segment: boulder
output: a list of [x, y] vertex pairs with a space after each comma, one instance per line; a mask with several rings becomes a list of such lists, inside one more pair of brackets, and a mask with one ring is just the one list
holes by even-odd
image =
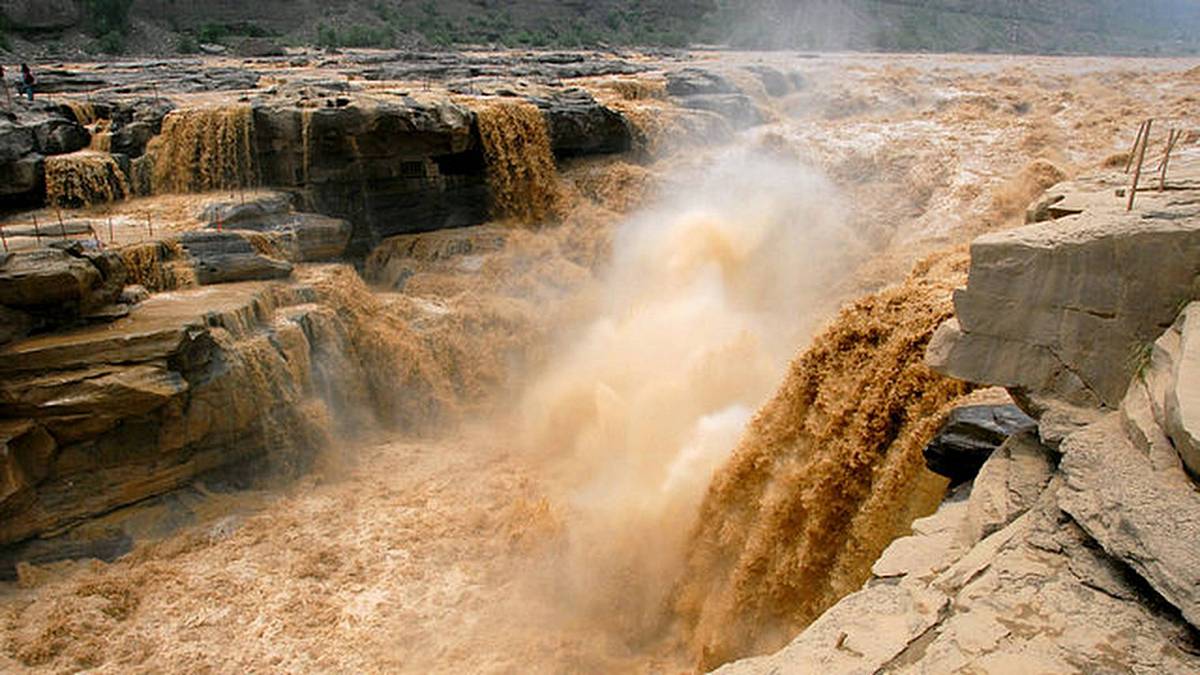
[[16, 124], [9, 120], [0, 118], [0, 165], [16, 161], [35, 151], [36, 144], [33, 130], [26, 126]]
[[681, 97], [710, 94], [734, 94], [739, 92], [736, 86], [726, 78], [714, 72], [699, 68], [689, 67], [672, 71], [666, 74], [667, 86], [667, 93], [672, 96]]
[[1058, 498], [1058, 505], [1111, 555], [1128, 565], [1194, 626], [1200, 627], [1200, 546], [1200, 496], [1182, 470], [1155, 470], [1149, 459], [1124, 435], [1118, 415], [1114, 415], [1069, 437], [1063, 444], [1064, 455], [1060, 467], [1065, 482]]
[[1165, 391], [1165, 423], [1163, 427], [1179, 454], [1184, 465], [1193, 477], [1200, 477], [1200, 303], [1191, 303], [1181, 314], [1175, 329], [1180, 335], [1178, 355]]
[[95, 288], [103, 282], [101, 271], [86, 258], [53, 248], [46, 248], [25, 252], [0, 254], [0, 305], [33, 310], [42, 309], [52, 309], [65, 305], [77, 307], [87, 302]]
[[974, 479], [991, 454], [1011, 435], [1036, 428], [1036, 422], [1014, 405], [977, 405], [956, 408], [950, 412], [947, 421], [923, 451], [926, 464], [931, 471], [950, 478], [957, 484]]
[[35, 125], [33, 130], [37, 152], [46, 155], [54, 155], [71, 153], [88, 147], [91, 139], [89, 132], [75, 120], [56, 117], [50, 117]]
[[158, 133], [153, 124], [146, 122], [133, 122], [124, 125], [112, 132], [111, 147], [112, 152], [126, 155], [133, 159], [142, 156], [150, 140]]
[[290, 276], [293, 266], [286, 261], [259, 253], [246, 237], [236, 232], [194, 231], [185, 233], [180, 238], [180, 243], [192, 261], [196, 274], [197, 282], [202, 285], [218, 284], [242, 281], [275, 279]]
[[934, 370], [965, 380], [1008, 387], [1024, 407], [1033, 396], [1054, 399], [1076, 406], [1117, 409], [1129, 384], [1131, 354], [1152, 341], [1174, 321], [1181, 305], [1196, 295], [1200, 261], [1200, 213], [1192, 201], [1152, 192], [1139, 197], [1140, 209], [1126, 214], [1123, 201], [1111, 196], [1111, 192], [1077, 215], [984, 236], [972, 243], [968, 287], [955, 293], [956, 318], [939, 329], [926, 355]]
[[532, 98], [533, 102], [542, 110], [546, 118], [552, 148], [557, 156], [570, 156], [627, 152], [632, 144], [632, 135], [630, 127], [622, 115], [600, 104], [585, 90], [578, 88], [570, 88], [544, 98]]
[[10, 162], [0, 162], [0, 195], [18, 200], [22, 197], [28, 200], [42, 201], [45, 189], [44, 180], [44, 158], [40, 155], [32, 154]]

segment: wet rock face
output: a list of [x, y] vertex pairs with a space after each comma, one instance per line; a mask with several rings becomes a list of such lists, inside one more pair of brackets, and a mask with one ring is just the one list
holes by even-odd
[[282, 278], [290, 275], [293, 267], [289, 262], [259, 253], [245, 237], [236, 232], [199, 231], [184, 233], [179, 242], [193, 262], [198, 284], [205, 285]]
[[475, 224], [487, 218], [487, 193], [482, 156], [472, 133], [472, 115], [468, 109], [450, 103], [426, 104], [412, 102], [407, 104], [387, 103], [311, 108], [269, 105], [254, 109], [254, 123], [258, 162], [262, 184], [303, 190], [317, 212], [353, 221], [355, 225], [355, 248], [365, 252], [373, 241], [393, 234]]
[[923, 452], [929, 470], [949, 478], [956, 484], [974, 479], [990, 455], [1010, 436], [1036, 427], [1036, 422], [1014, 405], [965, 406], [952, 410], [945, 424]]
[[245, 486], [262, 477], [286, 477], [305, 471], [316, 450], [328, 445], [332, 428], [349, 435], [393, 419], [398, 406], [411, 405], [405, 372], [412, 364], [391, 351], [399, 344], [372, 342], [370, 321], [358, 303], [370, 304], [371, 296], [351, 268], [327, 264], [308, 269], [301, 281], [245, 282], [178, 290], [144, 299], [129, 315], [105, 326], [85, 326], [72, 331], [26, 338], [0, 347], [0, 578], [10, 578], [16, 562], [91, 555], [112, 556], [127, 551], [128, 541], [119, 535], [43, 538], [100, 514], [170, 492], [204, 477]]
[[[313, 210], [355, 223], [351, 252], [364, 255], [375, 243], [390, 236], [480, 224], [489, 218], [486, 168], [472, 110], [451, 102], [429, 103], [407, 98], [400, 102], [341, 96], [338, 91], [316, 88], [301, 94], [301, 105], [269, 103], [254, 108], [256, 154], [262, 184], [302, 190]], [[622, 115], [600, 104], [585, 90], [574, 88], [529, 98], [544, 112], [553, 152], [560, 157], [625, 152], [632, 146], [632, 131]]]
[[534, 103], [542, 110], [546, 118], [551, 144], [555, 154], [561, 157], [592, 154], [609, 154], [627, 152], [632, 144], [632, 135], [628, 124], [620, 114], [597, 103], [591, 95], [582, 89], [569, 89], [551, 97], [533, 99]]
[[[80, 242], [56, 243], [52, 247], [26, 252], [0, 254], [0, 308], [25, 320], [13, 322], [15, 330], [8, 331], [7, 339], [14, 339], [34, 329], [46, 330], [92, 320], [104, 321], [122, 314], [125, 310], [118, 302], [127, 277], [123, 260], [116, 253], [87, 249]], [[9, 340], [0, 339], [0, 344]]]

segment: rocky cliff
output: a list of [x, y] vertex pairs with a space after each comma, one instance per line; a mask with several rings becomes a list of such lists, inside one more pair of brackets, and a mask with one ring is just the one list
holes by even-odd
[[[203, 481], [224, 486], [299, 474], [334, 436], [352, 438], [373, 429], [396, 427], [415, 434], [505, 386], [506, 369], [521, 361], [524, 346], [544, 331], [546, 303], [561, 295], [596, 258], [540, 266], [507, 246], [512, 234], [479, 225], [494, 218], [522, 216], [531, 223], [574, 218], [560, 191], [557, 166], [582, 158], [635, 152], [646, 143], [646, 131], [617, 108], [596, 99], [596, 78], [648, 70], [650, 66], [609, 56], [572, 54], [415, 55], [350, 54], [329, 73], [315, 73], [308, 58], [271, 64], [289, 75], [268, 81], [253, 63], [231, 68], [177, 61], [44, 72], [41, 82], [51, 94], [0, 119], [0, 174], [6, 175], [4, 246], [0, 266], [0, 577], [12, 577], [17, 562], [84, 556], [115, 557], [132, 546], [127, 529], [77, 527], [95, 518]], [[755, 101], [721, 72], [671, 65], [655, 77], [670, 82], [679, 117], [720, 137], [763, 118]], [[470, 284], [458, 258], [483, 246], [496, 259], [476, 281], [510, 297], [496, 309], [468, 297], [435, 311], [414, 300], [383, 300], [369, 291], [350, 266], [318, 264], [368, 260], [368, 276], [391, 289], [426, 282]], [[425, 260], [410, 251], [393, 257], [416, 233], [445, 229], [448, 248]], [[784, 95], [804, 83], [801, 78], [763, 66], [737, 72]], [[546, 208], [515, 213], [513, 207], [544, 201]], [[214, 105], [213, 94], [238, 100]]]
[[[271, 64], [297, 75], [281, 86], [263, 82], [267, 67], [215, 68], [198, 61], [168, 61], [41, 73], [41, 90], [50, 94], [87, 95], [87, 103], [57, 104], [39, 100], [0, 121], [1, 210], [53, 204], [76, 206], [119, 200], [127, 196], [266, 187], [288, 191], [304, 209], [348, 220], [352, 225], [351, 253], [360, 258], [384, 238], [398, 234], [482, 224], [489, 217], [491, 204], [485, 143], [479, 132], [478, 111], [499, 99], [531, 103], [545, 120], [551, 150], [556, 159], [624, 153], [644, 143], [645, 131], [627, 115], [597, 100], [588, 88], [598, 78], [642, 73], [652, 68], [631, 60], [586, 53], [449, 55], [393, 53], [348, 55], [333, 61], [309, 56]], [[672, 84], [668, 93], [694, 127], [716, 138], [765, 119], [753, 98], [720, 73], [672, 65], [666, 74]], [[744, 72], [781, 97], [804, 85], [802, 79], [766, 66]], [[206, 96], [218, 92], [239, 92], [240, 103], [214, 107]], [[313, 67], [328, 67], [337, 74], [313, 77]]]
[[1039, 425], [1011, 436], [986, 462], [974, 481], [954, 492], [934, 516], [913, 523], [912, 535], [895, 541], [874, 565], [872, 580], [829, 610], [780, 653], [722, 667], [721, 673], [810, 672], [947, 672], [966, 668], [1038, 671], [1195, 672], [1200, 665], [1197, 644], [1200, 499], [1197, 483], [1194, 357], [1200, 228], [1196, 157], [1189, 157], [1160, 191], [1145, 184], [1133, 212], [1125, 212], [1123, 173], [1104, 174], [1055, 186], [1031, 213], [1031, 220], [1052, 219], [975, 240], [967, 286], [955, 293], [955, 317], [942, 325], [927, 350], [927, 362], [937, 371], [978, 383], [1004, 386]]

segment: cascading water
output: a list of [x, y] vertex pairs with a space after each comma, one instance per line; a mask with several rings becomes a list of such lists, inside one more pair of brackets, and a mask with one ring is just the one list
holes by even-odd
[[841, 222], [834, 189], [803, 166], [735, 152], [716, 159], [714, 166], [675, 177], [679, 189], [618, 228], [611, 261], [600, 282], [600, 298], [591, 318], [559, 352], [528, 391], [524, 404], [525, 445], [554, 469], [557, 502], [563, 507], [566, 547], [553, 567], [560, 575], [554, 587], [568, 603], [630, 641], [644, 640], [661, 632], [668, 595], [682, 567], [687, 532], [694, 521], [709, 477], [724, 462], [751, 413], [773, 388], [795, 344], [813, 330], [815, 320], [836, 300], [830, 290], [849, 269], [856, 238]]
[[675, 605], [697, 665], [708, 670], [735, 658], [776, 650], [837, 600], [860, 587], [870, 574], [870, 567], [892, 540], [907, 533], [912, 520], [932, 512], [943, 499], [947, 481], [926, 470], [921, 451], [942, 420], [946, 407], [967, 392], [965, 384], [936, 375], [923, 364], [924, 348], [935, 328], [952, 314], [951, 291], [965, 279], [967, 256], [958, 253], [945, 259], [926, 261], [906, 282], [854, 302], [793, 363], [776, 395], [755, 415], [728, 463], [717, 473], [707, 493], [687, 548], [687, 563], [675, 592]]
[[495, 101], [480, 106], [475, 112], [487, 165], [487, 172], [492, 201], [493, 217], [510, 218], [520, 223], [535, 224], [560, 215], [561, 197], [558, 191], [558, 179], [545, 118], [537, 107], [527, 102]]
[[81, 151], [76, 153], [47, 157], [45, 163], [45, 171], [47, 198], [51, 204], [61, 207], [80, 207], [113, 202], [129, 197], [130, 189], [124, 173], [110, 154], [92, 151]]
[[163, 122], [162, 133], [150, 142], [146, 154], [153, 158], [152, 187], [156, 194], [181, 193], [252, 187], [256, 181], [254, 150], [253, 112], [248, 106], [182, 109], [168, 114]]
[[[489, 100], [476, 109], [498, 224], [389, 239], [362, 266], [373, 293], [350, 267], [297, 265], [294, 279], [312, 288], [302, 313], [304, 334], [325, 347], [250, 385], [287, 388], [272, 378], [288, 369], [311, 374], [290, 396], [320, 396], [337, 404], [299, 409], [336, 440], [317, 470], [256, 514], [217, 529], [210, 521], [110, 565], [23, 571], [24, 596], [0, 603], [0, 671], [12, 664], [57, 670], [232, 670], [458, 672], [676, 672], [778, 647], [840, 596], [860, 586], [879, 551], [940, 500], [944, 482], [923, 470], [919, 447], [964, 387], [927, 372], [919, 356], [964, 273], [962, 254], [926, 261], [907, 281], [855, 302], [826, 324], [835, 309], [857, 292], [855, 271], [881, 253], [863, 224], [887, 230], [916, 223], [912, 205], [887, 195], [920, 191], [946, 233], [975, 221], [980, 201], [989, 228], [1015, 214], [1056, 172], [1036, 170], [990, 199], [987, 180], [1009, 173], [1014, 113], [981, 108], [967, 127], [931, 107], [896, 121], [864, 94], [813, 112], [794, 143], [842, 183], [838, 189], [780, 149], [789, 144], [763, 134], [744, 151], [691, 150], [654, 164], [567, 161], [559, 175], [542, 112], [530, 104]], [[159, 192], [191, 192], [255, 184], [253, 116], [244, 107], [177, 110], [149, 151]], [[675, 107], [656, 78], [607, 87], [653, 147], [681, 124], [720, 118]], [[194, 287], [179, 243], [155, 228], [161, 240], [122, 247], [133, 281], [163, 293]], [[257, 378], [254, 363], [278, 363], [278, 345], [260, 339], [246, 353], [246, 378]], [[342, 442], [379, 420], [395, 423], [411, 436]], [[1060, 102], [1060, 78], [1031, 105], [1046, 110]], [[315, 152], [311, 115], [297, 130], [307, 156]], [[874, 200], [868, 174], [900, 187]], [[950, 139], [913, 155], [917, 141]], [[825, 92], [814, 79], [805, 102]], [[968, 90], [975, 74], [953, 85]]]

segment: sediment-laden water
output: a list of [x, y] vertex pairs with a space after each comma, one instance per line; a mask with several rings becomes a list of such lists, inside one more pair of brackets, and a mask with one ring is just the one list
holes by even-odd
[[[313, 433], [334, 439], [309, 474], [278, 490], [211, 496], [211, 511], [198, 527], [141, 547], [120, 561], [23, 568], [21, 583], [0, 595], [0, 667], [40, 671], [685, 672], [777, 648], [839, 598], [860, 586], [882, 548], [939, 503], [946, 484], [923, 468], [919, 449], [966, 387], [926, 370], [921, 353], [934, 327], [951, 313], [951, 291], [964, 280], [968, 236], [1018, 222], [1028, 201], [1061, 176], [1102, 162], [1145, 105], [1182, 106], [1181, 97], [1118, 64], [1080, 71], [1053, 61], [1014, 59], [999, 67], [941, 66], [917, 59], [908, 64], [842, 63], [763, 111], [767, 124], [699, 145], [680, 144], [689, 118], [665, 99], [661, 78], [627, 78], [593, 87], [638, 126], [644, 158], [554, 163], [544, 119], [532, 104], [489, 101], [475, 107], [497, 222], [476, 228], [400, 236], [375, 249], [361, 268], [371, 288], [350, 267], [306, 278], [354, 334], [336, 367], [362, 369], [366, 389], [337, 395], [354, 414], [339, 424], [312, 410]], [[248, 107], [174, 111], [150, 148], [155, 192], [180, 193], [253, 186], [256, 178]], [[122, 199], [129, 190], [106, 179], [107, 164], [65, 158], [51, 194], [88, 203]], [[189, 285], [162, 270], [176, 250], [146, 243], [123, 250], [139, 281], [154, 291]], [[405, 432], [381, 436], [379, 415]]]

